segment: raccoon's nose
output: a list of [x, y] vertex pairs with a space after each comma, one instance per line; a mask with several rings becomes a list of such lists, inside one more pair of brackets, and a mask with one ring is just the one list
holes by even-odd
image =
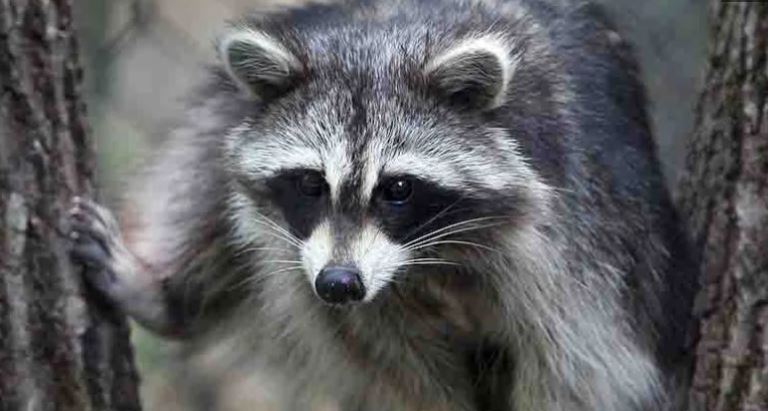
[[341, 304], [353, 301], [359, 301], [363, 299], [365, 295], [365, 289], [358, 270], [350, 267], [325, 267], [319, 274], [315, 282], [315, 288], [317, 293], [325, 302], [333, 304]]

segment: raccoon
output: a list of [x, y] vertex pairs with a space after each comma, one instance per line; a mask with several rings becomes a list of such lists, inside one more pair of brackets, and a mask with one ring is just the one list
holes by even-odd
[[363, 1], [310, 6], [243, 18], [219, 38], [217, 49], [220, 62], [189, 104], [184, 125], [178, 128], [128, 198], [120, 227], [108, 210], [88, 200], [76, 198], [71, 215], [74, 259], [85, 264], [85, 279], [122, 310], [148, 329], [197, 347], [220, 345], [222, 366], [264, 372], [286, 393], [285, 409], [310, 409], [314, 397], [328, 398], [342, 410], [403, 410], [628, 411], [682, 409], [695, 271], [656, 159], [639, 71], [629, 47], [599, 7], [588, 3], [533, 0]]

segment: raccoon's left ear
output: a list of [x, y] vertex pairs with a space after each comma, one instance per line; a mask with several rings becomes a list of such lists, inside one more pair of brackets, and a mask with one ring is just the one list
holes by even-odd
[[425, 67], [424, 71], [429, 84], [445, 97], [455, 102], [469, 105], [476, 108], [488, 110], [496, 108], [503, 105], [509, 83], [518, 60], [510, 55], [510, 50], [502, 38], [496, 36], [488, 35], [464, 40], [447, 49], [429, 61]]
[[230, 32], [221, 38], [218, 46], [220, 57], [228, 73], [241, 89], [251, 96], [261, 100], [277, 96], [289, 89], [297, 80], [302, 70], [302, 64], [294, 54], [278, 40], [264, 33], [251, 29], [239, 29]]

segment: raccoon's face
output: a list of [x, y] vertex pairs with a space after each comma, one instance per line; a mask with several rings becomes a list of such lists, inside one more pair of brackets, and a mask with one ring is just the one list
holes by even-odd
[[[472, 37], [448, 46], [427, 60], [422, 55], [410, 60], [398, 52], [373, 54], [351, 49], [349, 54], [332, 58], [320, 52], [301, 61], [288, 47], [261, 32], [239, 31], [224, 39], [220, 49], [230, 76], [257, 100], [258, 113], [231, 131], [226, 144], [235, 182], [232, 202], [237, 228], [249, 243], [268, 244], [271, 238], [296, 253], [286, 264], [299, 263], [318, 297], [333, 304], [372, 300], [386, 285], [405, 277], [413, 267], [463, 265], [466, 261], [455, 261], [455, 249], [492, 250], [494, 234], [523, 223], [546, 205], [547, 188], [521, 156], [515, 141], [506, 130], [487, 125], [487, 113], [503, 105], [516, 63], [497, 36]], [[307, 48], [323, 50], [323, 44], [313, 44]], [[420, 65], [408, 61], [428, 61]]]

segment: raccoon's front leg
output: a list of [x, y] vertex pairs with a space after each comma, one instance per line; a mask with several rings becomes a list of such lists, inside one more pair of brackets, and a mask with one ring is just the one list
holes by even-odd
[[124, 244], [118, 223], [109, 210], [91, 201], [76, 197], [69, 213], [71, 225], [70, 237], [72, 241], [70, 253], [72, 259], [83, 265], [85, 280], [111, 302], [142, 325], [160, 334], [169, 336], [180, 335], [180, 330], [172, 323], [162, 280], [151, 273], [151, 269], [134, 256]]

